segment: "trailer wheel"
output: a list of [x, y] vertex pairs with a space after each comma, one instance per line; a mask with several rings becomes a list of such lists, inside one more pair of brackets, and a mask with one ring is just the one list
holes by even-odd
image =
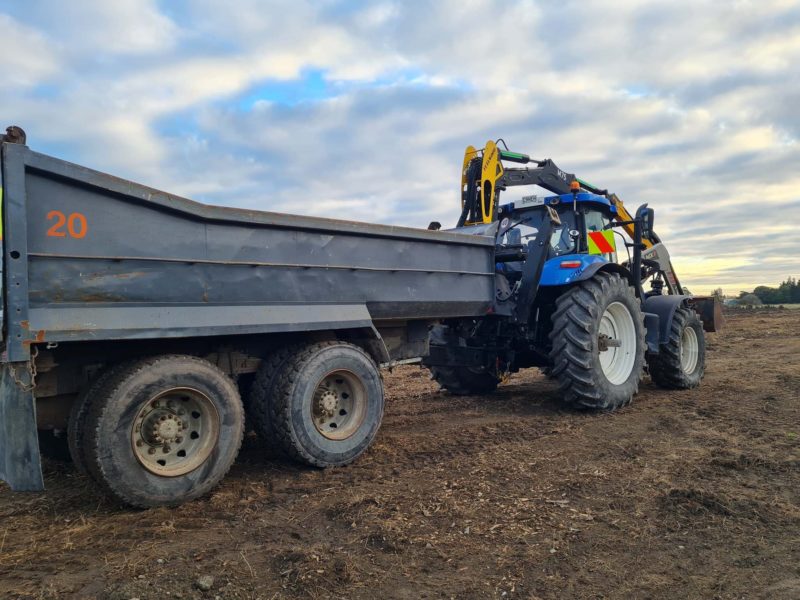
[[377, 366], [365, 351], [354, 345], [342, 342], [324, 342], [301, 346], [285, 362], [276, 376], [273, 393], [269, 402], [270, 418], [277, 441], [288, 456], [300, 462], [319, 467], [339, 466], [352, 462], [367, 449], [375, 437], [381, 423], [384, 407], [384, 392], [381, 376]]
[[253, 428], [266, 445], [269, 453], [283, 454], [283, 449], [279, 439], [279, 434], [274, 425], [272, 414], [272, 399], [275, 395], [278, 376], [286, 362], [297, 354], [302, 347], [295, 344], [280, 348], [270, 353], [262, 362], [255, 376], [247, 398], [247, 407]]
[[79, 393], [73, 402], [71, 407], [67, 425], [67, 439], [69, 451], [72, 461], [78, 472], [85, 475], [89, 474], [87, 466], [87, 460], [85, 452], [86, 428], [86, 421], [92, 401], [98, 390], [102, 388], [114, 368], [112, 367], [95, 376]]
[[592, 278], [570, 288], [557, 299], [550, 338], [552, 342], [551, 358], [553, 362], [552, 374], [557, 380], [564, 400], [574, 407], [612, 410], [628, 404], [637, 392], [643, 371], [645, 347], [645, 337], [643, 319], [639, 303], [632, 289], [617, 274], [601, 272]]
[[127, 504], [140, 507], [174, 505], [202, 496], [213, 488], [229, 470], [239, 450], [243, 435], [244, 413], [238, 391], [232, 380], [208, 361], [191, 356], [166, 355], [125, 363], [101, 378], [102, 384], [92, 392], [84, 427], [84, 450], [88, 471], [106, 492]]
[[479, 395], [491, 393], [496, 389], [500, 381], [494, 374], [484, 371], [473, 370], [467, 367], [449, 367], [435, 366], [430, 368], [434, 380], [451, 394], [458, 395]]
[[676, 310], [670, 325], [668, 340], [659, 346], [659, 354], [650, 356], [648, 362], [651, 379], [660, 387], [668, 389], [689, 389], [698, 386], [703, 378], [705, 366], [705, 341], [702, 321], [693, 310], [681, 307]]

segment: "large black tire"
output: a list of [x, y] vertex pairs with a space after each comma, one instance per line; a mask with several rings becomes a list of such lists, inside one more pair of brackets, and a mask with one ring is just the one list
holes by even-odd
[[466, 367], [448, 367], [436, 366], [430, 368], [434, 380], [447, 391], [455, 395], [481, 395], [493, 392], [501, 381], [494, 375], [485, 371], [475, 371]]
[[73, 401], [68, 419], [67, 428], [67, 439], [69, 452], [76, 470], [80, 473], [85, 475], [88, 474], [87, 466], [84, 452], [85, 430], [85, 418], [88, 413], [89, 405], [87, 398], [89, 391], [94, 383], [96, 383], [96, 379], [84, 387], [78, 395]]
[[296, 461], [316, 467], [340, 466], [352, 462], [366, 450], [374, 439], [381, 424], [384, 408], [384, 393], [382, 380], [378, 367], [368, 354], [358, 346], [343, 342], [322, 342], [301, 346], [281, 366], [271, 387], [273, 391], [268, 403], [269, 411], [270, 434], [274, 432], [277, 442], [285, 454]]
[[698, 386], [703, 378], [705, 367], [705, 341], [702, 321], [694, 311], [688, 308], [679, 307], [674, 314], [669, 331], [668, 340], [659, 346], [659, 354], [648, 356], [648, 363], [651, 379], [660, 387], [668, 389], [689, 389]]
[[272, 351], [262, 362], [255, 376], [247, 398], [247, 410], [253, 429], [263, 441], [270, 454], [284, 454], [282, 445], [279, 440], [279, 435], [272, 418], [272, 400], [276, 393], [276, 385], [283, 366], [299, 352], [304, 346], [293, 344]]
[[[637, 392], [643, 371], [645, 350], [645, 332], [640, 305], [631, 287], [618, 274], [601, 272], [590, 279], [568, 289], [556, 301], [556, 309], [552, 317], [553, 327], [550, 337], [552, 343], [551, 358], [553, 362], [552, 375], [557, 379], [564, 401], [573, 407], [594, 409], [613, 410], [628, 404]], [[619, 321], [617, 338], [624, 338], [622, 345], [604, 350], [613, 354], [601, 357], [601, 332], [608, 330], [609, 318]]]
[[[82, 450], [88, 472], [107, 493], [126, 504], [140, 507], [171, 506], [203, 496], [224, 477], [237, 455], [242, 441], [244, 425], [244, 412], [238, 391], [233, 381], [213, 364], [195, 357], [182, 355], [166, 355], [136, 360], [120, 365], [101, 377], [90, 396], [88, 413], [85, 418]], [[143, 436], [151, 431], [154, 436], [157, 430], [159, 437], [145, 443]], [[162, 422], [172, 426], [160, 430]]]
[[86, 421], [93, 399], [97, 393], [101, 389], [115, 367], [111, 367], [95, 375], [81, 390], [73, 402], [68, 419], [67, 430], [67, 439], [70, 456], [75, 467], [78, 472], [85, 475], [89, 474], [85, 452], [86, 428]]

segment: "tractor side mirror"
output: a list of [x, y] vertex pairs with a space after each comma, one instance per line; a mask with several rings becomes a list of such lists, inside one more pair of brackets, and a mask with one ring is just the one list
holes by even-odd
[[654, 209], [648, 208], [647, 204], [644, 204], [638, 208], [636, 212], [636, 219], [641, 222], [641, 229], [643, 238], [651, 238], [653, 233], [654, 213]]

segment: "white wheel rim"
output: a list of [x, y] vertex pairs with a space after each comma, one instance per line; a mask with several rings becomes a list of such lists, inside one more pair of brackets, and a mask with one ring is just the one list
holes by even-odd
[[697, 335], [693, 327], [688, 326], [683, 329], [681, 337], [680, 357], [681, 367], [685, 374], [691, 374], [696, 368], [699, 356], [699, 344]]
[[598, 332], [598, 338], [605, 336], [612, 344], [607, 349], [599, 351], [599, 362], [605, 376], [612, 385], [619, 385], [627, 381], [634, 367], [636, 356], [636, 331], [632, 315], [626, 306], [619, 302], [613, 302], [605, 310], [601, 319]]

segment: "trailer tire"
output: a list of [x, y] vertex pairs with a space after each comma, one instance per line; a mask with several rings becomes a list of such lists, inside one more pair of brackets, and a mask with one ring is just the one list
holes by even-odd
[[[641, 308], [632, 288], [618, 274], [601, 272], [593, 277], [569, 288], [556, 301], [556, 308], [552, 318], [553, 327], [550, 336], [552, 342], [551, 357], [553, 364], [551, 373], [556, 378], [565, 403], [578, 408], [614, 410], [628, 404], [636, 393], [643, 373], [645, 348], [645, 332]], [[621, 345], [610, 346], [601, 352], [601, 340], [603, 336]], [[602, 352], [611, 353], [601, 357]]]
[[482, 395], [494, 392], [501, 381], [494, 375], [485, 371], [474, 371], [467, 367], [449, 367], [435, 366], [430, 368], [433, 378], [439, 385], [450, 393], [456, 395]]
[[100, 386], [92, 391], [84, 427], [84, 452], [89, 473], [108, 494], [126, 504], [139, 507], [172, 506], [203, 496], [221, 480], [232, 465], [241, 445], [244, 426], [244, 412], [238, 391], [233, 381], [217, 367], [206, 360], [186, 355], [164, 355], [123, 363], [102, 377]]
[[675, 312], [669, 329], [667, 341], [659, 345], [659, 354], [648, 357], [648, 364], [651, 378], [659, 387], [667, 389], [690, 389], [698, 386], [703, 378], [705, 367], [705, 341], [702, 322], [696, 313], [689, 308], [679, 307]]
[[247, 398], [247, 407], [253, 428], [265, 445], [269, 453], [284, 455], [283, 447], [279, 440], [279, 433], [274, 424], [272, 413], [272, 400], [276, 393], [276, 385], [281, 371], [286, 362], [296, 355], [303, 346], [296, 344], [285, 346], [271, 352], [262, 362], [255, 376]]
[[274, 381], [274, 392], [269, 400], [270, 420], [278, 443], [285, 454], [296, 461], [316, 467], [340, 466], [352, 462], [367, 449], [375, 437], [381, 424], [384, 408], [384, 393], [381, 375], [377, 366], [370, 356], [360, 347], [344, 342], [320, 342], [301, 346], [283, 363]]
[[67, 440], [70, 456], [77, 471], [84, 475], [90, 475], [85, 451], [86, 429], [86, 420], [94, 397], [115, 368], [111, 367], [93, 377], [80, 391], [71, 406], [67, 426]]

